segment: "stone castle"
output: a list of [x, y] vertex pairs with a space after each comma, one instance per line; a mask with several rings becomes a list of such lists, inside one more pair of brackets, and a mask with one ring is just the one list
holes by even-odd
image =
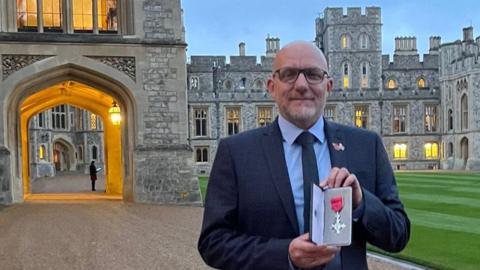
[[[208, 175], [218, 141], [223, 137], [271, 123], [279, 112], [266, 91], [266, 82], [271, 73], [272, 60], [280, 46], [280, 39], [272, 37], [266, 38], [266, 54], [260, 58], [246, 55], [245, 44], [241, 43], [237, 56], [194, 56], [187, 62], [185, 36], [180, 0], [51, 0], [0, 0], [0, 197], [0, 204], [23, 202], [31, 197], [30, 185], [32, 178], [55, 175], [60, 172], [74, 170], [85, 173], [89, 162], [95, 159], [104, 169], [107, 195], [118, 195], [127, 201], [160, 203], [201, 204], [197, 175]], [[358, 8], [326, 8], [322, 17], [316, 19], [316, 36], [311, 39], [325, 52], [335, 87], [325, 110], [325, 118], [343, 123], [373, 130], [381, 134], [393, 165], [397, 169], [437, 169], [480, 170], [480, 69], [479, 56], [480, 38], [473, 39], [473, 27], [463, 28], [463, 39], [443, 44], [439, 36], [430, 38], [430, 50], [420, 61], [414, 37], [397, 37], [393, 61], [381, 52], [381, 9], [373, 7], [362, 10]], [[121, 124], [110, 121], [110, 113], [116, 103], [121, 111]]]
[[[473, 39], [473, 27], [463, 28], [463, 39], [448, 43], [441, 43], [441, 38], [436, 36], [430, 38], [430, 49], [421, 62], [417, 50], [415, 37], [399, 37], [395, 39], [395, 50], [392, 62], [389, 55], [382, 55], [381, 8], [369, 7], [362, 12], [362, 8], [347, 8], [346, 14], [342, 8], [326, 8], [323, 16], [316, 19], [316, 34], [314, 42], [326, 54], [330, 74], [334, 82], [334, 91], [328, 100], [324, 115], [327, 119], [350, 125], [373, 130], [381, 135], [394, 169], [435, 169], [480, 170], [480, 37]], [[266, 83], [271, 73], [271, 63], [276, 51], [280, 48], [279, 39], [268, 37], [266, 41], [266, 52], [258, 64], [256, 56], [245, 56], [245, 43], [239, 43], [239, 56], [231, 56], [228, 63], [225, 56], [192, 56], [188, 65], [189, 136], [199, 174], [208, 174], [219, 138], [264, 125], [274, 120], [278, 110], [266, 91]]]

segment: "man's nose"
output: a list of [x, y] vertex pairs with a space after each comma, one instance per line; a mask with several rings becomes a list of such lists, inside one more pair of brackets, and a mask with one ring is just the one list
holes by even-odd
[[307, 80], [306, 79], [306, 78], [302, 71], [298, 76], [295, 82], [295, 87], [297, 90], [298, 91], [304, 92], [307, 91], [309, 85]]

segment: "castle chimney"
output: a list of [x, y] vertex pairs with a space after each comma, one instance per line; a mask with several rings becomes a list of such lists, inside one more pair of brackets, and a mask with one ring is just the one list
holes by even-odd
[[239, 43], [239, 56], [245, 56], [245, 44], [246, 43], [243, 42]]
[[439, 49], [441, 44], [441, 37], [437, 36], [431, 36], [429, 40], [430, 42], [430, 47], [429, 54], [437, 54], [439, 53]]
[[280, 47], [280, 40], [281, 39], [268, 36], [267, 35], [266, 42], [266, 56], [269, 57], [275, 57], [276, 53], [279, 51]]
[[416, 37], [396, 37], [395, 40], [395, 50], [394, 54], [399, 55], [415, 55], [417, 54], [416, 41]]
[[469, 27], [463, 28], [463, 40], [464, 42], [469, 41], [473, 41], [473, 27], [471, 26]]

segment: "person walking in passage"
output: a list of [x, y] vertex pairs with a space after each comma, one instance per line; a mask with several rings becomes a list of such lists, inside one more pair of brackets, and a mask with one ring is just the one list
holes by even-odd
[[[205, 204], [203, 223], [198, 243], [198, 249], [203, 259], [208, 265], [220, 269], [326, 269], [360, 270], [368, 268], [366, 257], [366, 242], [390, 252], [400, 252], [407, 244], [410, 234], [410, 222], [400, 200], [393, 172], [381, 138], [371, 131], [337, 124], [324, 119], [323, 114], [327, 97], [332, 92], [333, 82], [329, 76], [326, 58], [318, 48], [309, 42], [298, 41], [287, 45], [278, 52], [272, 64], [272, 74], [268, 82], [268, 91], [278, 106], [279, 116], [272, 124], [225, 138], [220, 141], [209, 179]], [[340, 248], [335, 246], [317, 245], [309, 241], [308, 212], [304, 212], [304, 206], [311, 203], [303, 200], [308, 192], [303, 188], [310, 186], [311, 171], [316, 175], [314, 182], [319, 181], [320, 186], [329, 188], [350, 186], [352, 190], [352, 245]], [[314, 162], [302, 162], [302, 151], [315, 157]]]
[[96, 191], [95, 187], [95, 183], [97, 179], [97, 169], [95, 165], [95, 161], [91, 161], [90, 168], [89, 166], [90, 173], [90, 177], [91, 181], [92, 191]]

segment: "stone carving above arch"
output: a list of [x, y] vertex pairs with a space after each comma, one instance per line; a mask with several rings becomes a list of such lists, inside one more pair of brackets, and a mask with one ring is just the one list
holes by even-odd
[[6, 54], [1, 56], [2, 68], [2, 75], [3, 81], [9, 76], [15, 72], [27, 66], [46, 58], [53, 57], [53, 55], [20, 55], [10, 54]]
[[122, 72], [129, 76], [133, 81], [136, 81], [136, 70], [135, 57], [113, 56], [86, 56], [86, 57], [99, 61], [104, 64], [105, 64]]

